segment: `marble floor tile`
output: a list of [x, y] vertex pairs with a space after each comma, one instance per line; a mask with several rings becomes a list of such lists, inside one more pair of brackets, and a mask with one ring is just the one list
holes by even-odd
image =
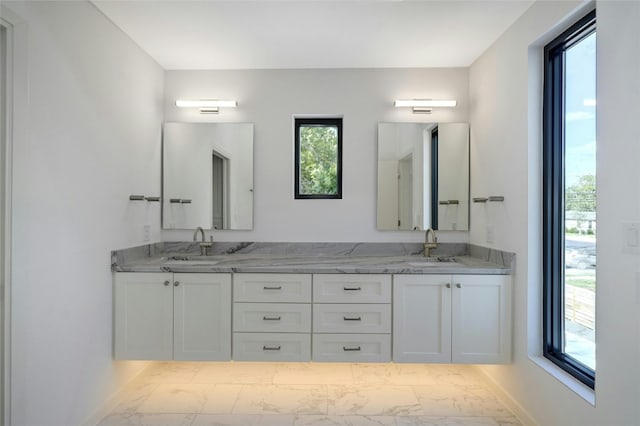
[[209, 384], [216, 383], [243, 384], [257, 383], [262, 384], [272, 384], [274, 376], [279, 368], [280, 364], [241, 362], [226, 362], [224, 363], [209, 363], [201, 367], [194, 376], [192, 382]]
[[402, 385], [427, 385], [436, 384], [434, 377], [430, 374], [430, 370], [419, 364], [355, 364], [353, 367], [354, 381], [359, 384], [379, 384]]
[[206, 399], [201, 411], [201, 413], [212, 414], [231, 414], [238, 399], [243, 385], [223, 384], [217, 384], [205, 389], [205, 393]]
[[136, 380], [129, 388], [129, 389], [123, 396], [120, 401], [112, 411], [112, 414], [131, 414], [136, 413], [139, 407], [143, 404], [159, 385], [158, 383]]
[[462, 385], [468, 386], [471, 385], [482, 385], [486, 382], [484, 380], [474, 367], [468, 366], [451, 365], [443, 364], [436, 364], [432, 365], [425, 365], [424, 367], [428, 369], [431, 377], [439, 384]]
[[204, 363], [196, 362], [155, 362], [145, 370], [140, 376], [140, 380], [153, 383], [180, 383], [178, 384], [190, 383], [196, 374], [202, 367]]
[[197, 426], [215, 425], [246, 426], [419, 426], [522, 426], [519, 421], [486, 386], [484, 379], [473, 367], [453, 365], [396, 364], [292, 363], [212, 362], [208, 363], [172, 362], [161, 362], [152, 364], [132, 383], [118, 405], [101, 422], [98, 426], [142, 426], [146, 425]]
[[142, 413], [195, 413], [230, 414], [235, 404], [241, 389], [241, 385], [172, 384], [171, 384], [160, 384], [142, 404], [137, 408], [137, 412]]
[[293, 426], [295, 417], [294, 415], [282, 415], [272, 414], [263, 415], [259, 414], [217, 415], [201, 414], [203, 415], [197, 415], [191, 426]]
[[412, 386], [423, 410], [425, 415], [430, 416], [474, 416], [485, 417], [508, 416], [512, 415], [504, 405], [489, 391], [485, 388], [477, 385], [470, 385], [466, 386], [456, 385], [443, 385], [432, 386]]
[[274, 384], [353, 384], [354, 382], [352, 371], [351, 364], [333, 363], [289, 363], [278, 366], [273, 380]]
[[497, 423], [500, 426], [522, 426], [522, 424], [518, 419], [517, 417], [513, 416], [508, 416], [504, 417], [494, 417], [494, 419]]
[[427, 416], [418, 416], [414, 417], [396, 417], [396, 426], [498, 426], [498, 424], [492, 417], [449, 417]]
[[294, 426], [396, 426], [396, 424], [393, 416], [328, 416], [306, 415], [301, 415], [296, 417]]
[[422, 408], [413, 390], [409, 386], [377, 385], [329, 385], [329, 415], [336, 415], [395, 416], [400, 415], [417, 415], [422, 414]]
[[327, 414], [327, 408], [328, 402], [326, 385], [244, 385], [241, 391], [233, 411], [234, 414]]
[[354, 364], [352, 368], [355, 383], [362, 384], [423, 385], [424, 386], [440, 384], [459, 384], [482, 383], [476, 372], [472, 372], [470, 368], [464, 366], [411, 364]]
[[190, 426], [196, 416], [195, 414], [151, 414], [129, 413], [123, 413], [119, 414], [112, 414], [104, 418], [97, 426]]

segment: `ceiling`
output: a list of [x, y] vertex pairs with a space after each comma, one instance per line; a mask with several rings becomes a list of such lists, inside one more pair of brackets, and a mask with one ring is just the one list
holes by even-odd
[[341, 68], [467, 67], [493, 43], [508, 27], [532, 5], [535, 1], [505, 0], [498, 1], [366, 0], [298, 0], [280, 1], [154, 0], [132, 1], [93, 0], [92, 3], [167, 70], [224, 69]]

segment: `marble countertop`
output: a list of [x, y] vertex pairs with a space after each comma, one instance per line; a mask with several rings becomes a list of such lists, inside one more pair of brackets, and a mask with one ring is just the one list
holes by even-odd
[[366, 245], [343, 243], [329, 245], [289, 244], [283, 248], [283, 243], [273, 243], [272, 247], [264, 243], [246, 243], [225, 249], [224, 245], [217, 247], [209, 257], [198, 256], [197, 245], [189, 243], [160, 243], [112, 253], [112, 270], [116, 272], [240, 273], [361, 273], [402, 274], [513, 274], [514, 254], [464, 244], [441, 248], [440, 252], [429, 258], [420, 255], [420, 245], [402, 244], [400, 248], [389, 244], [382, 245], [373, 243]]

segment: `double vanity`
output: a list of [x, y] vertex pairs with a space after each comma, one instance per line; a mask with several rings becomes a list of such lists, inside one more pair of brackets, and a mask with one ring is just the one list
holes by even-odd
[[253, 228], [253, 123], [165, 123], [163, 131], [163, 160], [162, 229], [195, 229], [201, 232], [202, 243], [161, 243], [113, 252], [112, 265], [115, 287], [115, 355], [116, 359], [362, 362], [509, 363], [511, 354], [511, 277], [514, 255], [467, 244], [437, 244], [433, 230], [462, 231], [469, 230], [469, 127], [467, 123], [378, 123], [377, 230], [428, 230], [426, 244], [372, 243], [214, 243], [205, 240], [205, 229], [249, 230]]
[[115, 287], [115, 359], [219, 361], [223, 360], [252, 361], [386, 362], [444, 363], [509, 363], [511, 356], [511, 277], [514, 261], [513, 254], [465, 244], [440, 244], [430, 258], [422, 256], [422, 244], [368, 243], [214, 243], [211, 255], [201, 257], [198, 243], [158, 243], [111, 253]]

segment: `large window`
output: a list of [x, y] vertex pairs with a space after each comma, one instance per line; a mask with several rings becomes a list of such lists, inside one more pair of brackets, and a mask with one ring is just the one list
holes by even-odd
[[342, 199], [342, 118], [295, 118], [295, 199], [316, 198], [327, 198]]
[[596, 274], [596, 134], [595, 129], [596, 97], [596, 16], [594, 10], [545, 47], [544, 101], [543, 192], [544, 344], [544, 356], [593, 389], [595, 382], [595, 308]]

